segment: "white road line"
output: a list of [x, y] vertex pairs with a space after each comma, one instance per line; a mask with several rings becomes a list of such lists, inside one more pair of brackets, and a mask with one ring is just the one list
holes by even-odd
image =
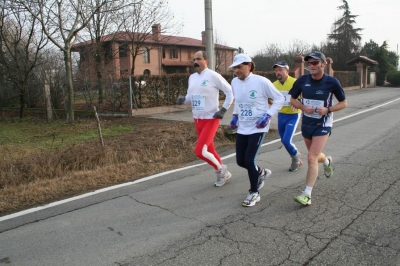
[[[372, 111], [376, 109], [392, 103], [396, 101], [400, 100], [400, 98], [396, 98], [396, 99], [390, 101], [376, 106], [370, 108], [353, 114], [336, 119], [334, 119], [333, 123], [347, 119], [364, 113]], [[270, 144], [274, 143], [274, 141], [270, 141], [272, 142], [265, 143], [261, 146], [271, 145]], [[293, 135], [297, 135], [301, 134], [301, 131], [297, 132]], [[279, 141], [281, 140], [279, 139], [278, 139]]]
[[[113, 186], [108, 187], [84, 194], [70, 198], [37, 207], [29, 209], [8, 215], [0, 217], [0, 222], [11, 219], [28, 214], [70, 202], [108, 191], [132, 185], [143, 182], [162, 176], [173, 173], [207, 164], [205, 163], [201, 163], [199, 164], [193, 165], [160, 173], [137, 180]], [[335, 120], [333, 122], [337, 122], [368, 112], [392, 103], [396, 101], [400, 100], [400, 97], [390, 101], [370, 108]], [[262, 146], [270, 145], [277, 142], [280, 142], [280, 138], [272, 141], [262, 144]], [[232, 157], [236, 155], [236, 153], [233, 153], [221, 158], [222, 159], [226, 159]], [[294, 134], [295, 135], [301, 134], [301, 131]]]

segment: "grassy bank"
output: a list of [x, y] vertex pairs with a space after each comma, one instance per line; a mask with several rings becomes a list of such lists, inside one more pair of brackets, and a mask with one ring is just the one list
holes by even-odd
[[[159, 120], [142, 117], [108, 118], [101, 120], [101, 124], [105, 147], [101, 147], [98, 133], [96, 120], [92, 118], [77, 121], [73, 124], [68, 124], [63, 121], [48, 123], [42, 118], [28, 117], [22, 120], [3, 116], [0, 120], [0, 151], [2, 155], [0, 163], [0, 216], [14, 212], [109, 186], [134, 180], [184, 165], [197, 160], [193, 153], [193, 149], [197, 139], [193, 123], [187, 122]], [[225, 136], [224, 132], [228, 130], [226, 126], [221, 126], [217, 133], [215, 141], [217, 149], [234, 147], [234, 142]]]

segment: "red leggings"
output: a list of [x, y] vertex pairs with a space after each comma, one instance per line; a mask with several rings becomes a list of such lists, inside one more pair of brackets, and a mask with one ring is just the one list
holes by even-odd
[[198, 140], [195, 147], [195, 155], [209, 164], [216, 170], [221, 169], [222, 162], [220, 157], [218, 153], [216, 152], [214, 144], [214, 138], [217, 131], [220, 123], [220, 119], [194, 119], [196, 130], [198, 136]]

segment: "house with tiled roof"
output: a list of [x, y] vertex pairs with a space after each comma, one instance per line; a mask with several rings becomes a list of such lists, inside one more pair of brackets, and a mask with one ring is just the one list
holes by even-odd
[[[141, 33], [123, 32], [119, 32], [111, 35], [103, 36], [100, 40], [103, 53], [103, 65], [101, 68], [104, 74], [110, 75], [114, 78], [118, 78], [124, 75], [130, 75], [132, 68], [132, 54], [130, 49], [135, 49], [133, 40], [140, 40], [139, 48], [134, 61], [134, 75], [158, 75], [178, 73], [194, 73], [193, 61], [194, 53], [200, 50], [206, 51], [206, 36], [204, 30], [201, 34], [201, 40], [185, 37], [166, 35], [161, 34], [161, 27], [158, 23], [152, 26], [152, 32], [145, 35]], [[74, 44], [72, 48], [72, 52], [78, 52], [80, 56], [80, 72], [90, 79], [95, 79], [96, 75], [95, 65], [96, 61], [93, 55], [94, 40]], [[232, 62], [237, 49], [229, 46], [215, 44], [215, 70], [223, 75], [230, 72], [229, 66]], [[141, 35], [145, 38], [140, 39]]]

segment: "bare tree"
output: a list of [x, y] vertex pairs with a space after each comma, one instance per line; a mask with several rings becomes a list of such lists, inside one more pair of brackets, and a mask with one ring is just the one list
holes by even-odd
[[1, 10], [0, 17], [0, 62], [6, 71], [8, 77], [18, 91], [20, 101], [20, 109], [19, 116], [23, 119], [25, 108], [28, 82], [34, 69], [39, 65], [43, 63], [44, 50], [48, 42], [47, 38], [41, 31], [37, 31], [38, 27], [38, 22], [36, 18], [29, 15], [29, 13], [19, 10], [12, 1], [8, 1], [4, 0]]
[[[95, 64], [94, 66], [96, 73], [98, 92], [98, 102], [103, 103], [105, 95], [104, 73], [104, 67], [108, 62], [104, 61], [108, 58], [105, 58], [104, 53], [105, 52], [102, 45], [102, 37], [109, 34], [115, 33], [116, 25], [118, 25], [118, 16], [116, 16], [114, 12], [103, 12], [99, 11], [95, 13], [92, 19], [88, 24], [86, 28], [89, 34], [90, 39], [93, 45], [92, 44], [91, 56], [94, 58]], [[107, 7], [103, 7], [103, 9], [111, 9]], [[125, 9], [129, 5], [128, 1]], [[130, 3], [130, 4], [133, 4], [136, 2]]]
[[121, 23], [119, 27], [123, 34], [126, 42], [129, 43], [129, 47], [122, 48], [130, 52], [132, 56], [132, 67], [130, 73], [133, 77], [135, 69], [135, 62], [138, 55], [143, 55], [145, 61], [147, 59], [151, 49], [161, 49], [161, 45], [167, 41], [172, 36], [168, 35], [162, 35], [168, 32], [171, 34], [178, 30], [178, 25], [169, 9], [166, 1], [154, 0], [144, 0], [144, 1], [130, 5], [128, 8], [121, 9], [118, 16], [121, 18]]
[[225, 41], [220, 33], [215, 30], [214, 33], [214, 42], [215, 60], [215, 69], [218, 73], [220, 71], [221, 59], [221, 55], [220, 51], [219, 46], [227, 46], [227, 42]]
[[40, 22], [43, 31], [53, 44], [57, 46], [63, 53], [66, 73], [66, 85], [68, 89], [68, 121], [74, 123], [74, 93], [73, 82], [72, 65], [71, 48], [81, 30], [85, 28], [92, 19], [95, 14], [117, 10], [124, 5], [124, 0], [32, 0], [28, 1], [24, 0], [15, 0], [18, 4], [26, 10], [35, 18]]
[[[47, 50], [45, 56], [45, 64], [39, 66], [34, 72], [34, 79], [39, 81], [40, 84], [45, 82], [50, 86], [51, 98], [51, 103], [54, 108], [59, 109], [66, 106], [66, 98], [65, 85], [66, 76], [64, 64], [64, 59], [58, 49], [57, 50], [53, 45], [52, 49]], [[44, 72], [47, 75], [43, 75]]]
[[[293, 60], [294, 57], [298, 55], [303, 55], [308, 54], [311, 50], [311, 45], [306, 43], [305, 41], [295, 39], [295, 40], [289, 43], [284, 50], [288, 55]], [[289, 60], [288, 60], [286, 61], [291, 61]]]
[[300, 55], [308, 54], [311, 50], [311, 46], [303, 41], [299, 40], [294, 40], [287, 45], [273, 44], [275, 43], [268, 44], [256, 54], [253, 59], [256, 62], [257, 70], [262, 71], [272, 71], [272, 66], [279, 61], [286, 61], [290, 67], [290, 68], [294, 68], [294, 60], [295, 56]]
[[223, 37], [216, 29], [214, 32], [214, 42], [216, 46], [217, 44], [227, 46], [227, 44], [226, 39], [225, 41]]
[[284, 53], [280, 45], [273, 43], [269, 44], [267, 44], [263, 49], [256, 54], [253, 59], [256, 65], [256, 69], [259, 71], [271, 71], [271, 69], [272, 65], [276, 63], [281, 58], [283, 53]]
[[292, 70], [295, 67], [294, 60], [296, 56], [309, 54], [312, 50], [311, 49], [312, 46], [308, 44], [304, 41], [295, 39], [294, 41], [290, 42], [287, 46], [283, 48], [283, 52], [278, 61], [286, 61]]

